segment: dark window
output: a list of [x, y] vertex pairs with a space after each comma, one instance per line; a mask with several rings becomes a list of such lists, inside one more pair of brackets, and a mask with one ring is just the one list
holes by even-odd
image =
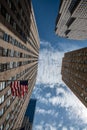
[[19, 62], [19, 66], [23, 65], [22, 64], [22, 62]]
[[3, 40], [4, 33], [5, 32], [0, 29], [0, 38], [2, 38]]
[[11, 50], [9, 49], [7, 49], [7, 55], [10, 56], [11, 56]]
[[3, 70], [2, 64], [0, 64], [0, 72], [4, 71]]
[[0, 47], [0, 56], [3, 56], [3, 49], [4, 48]]
[[13, 27], [16, 31], [16, 22], [13, 22]]
[[10, 69], [10, 65], [11, 64], [7, 63], [7, 70]]
[[12, 43], [12, 38], [13, 37], [9, 36], [9, 42]]
[[0, 14], [1, 12], [1, 3], [0, 5]]
[[20, 53], [20, 57], [22, 57], [22, 53]]
[[6, 1], [10, 8], [11, 8], [11, 0], [6, 0]]
[[10, 23], [13, 27], [13, 25], [14, 21], [12, 17], [11, 16]]
[[17, 24], [16, 29], [19, 34], [21, 31], [19, 27], [18, 26]]
[[0, 64], [0, 72], [4, 72], [2, 71], [7, 70], [7, 63], [3, 63], [5, 64]]
[[3, 49], [3, 56], [7, 56], [7, 49]]
[[20, 20], [20, 16], [18, 12], [16, 16], [18, 20], [19, 22]]
[[6, 15], [6, 21], [10, 23], [10, 16], [7, 12]]
[[1, 4], [1, 14], [2, 14], [5, 19], [6, 17], [6, 10]]
[[65, 36], [66, 35], [72, 30], [68, 30], [65, 32]]
[[8, 36], [5, 32], [3, 37], [4, 41], [10, 42], [9, 41], [9, 34]]
[[6, 70], [7, 70], [7, 63], [3, 64], [3, 69]]
[[70, 18], [66, 24], [68, 28], [72, 23], [73, 23], [76, 18]]
[[71, 5], [70, 3], [69, 10], [71, 14], [72, 14], [78, 5], [80, 1], [81, 0], [72, 0]]

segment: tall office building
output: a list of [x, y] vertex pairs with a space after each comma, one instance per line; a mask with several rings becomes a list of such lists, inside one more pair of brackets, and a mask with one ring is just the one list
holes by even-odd
[[60, 0], [60, 4], [59, 11], [56, 21], [56, 25], [55, 30], [56, 34], [62, 37], [68, 38], [70, 39], [74, 39], [78, 40], [87, 39], [87, 0]]
[[25, 116], [23, 120], [21, 128], [18, 130], [32, 130], [31, 127], [30, 120], [29, 122], [29, 117]]
[[85, 48], [84, 48], [77, 50], [66, 53], [65, 54], [65, 55], [62, 62], [62, 78], [63, 80], [66, 84], [72, 91], [81, 101], [87, 108], [87, 47]]
[[[0, 0], [0, 130], [14, 130], [20, 128], [24, 117], [25, 112], [29, 102], [30, 96], [31, 94], [36, 81], [37, 70], [38, 64], [39, 47], [40, 45], [37, 27], [36, 24], [33, 9], [32, 4], [30, 0]], [[12, 80], [28, 80], [28, 94], [25, 95], [24, 98], [12, 97], [11, 93], [10, 84]]]
[[36, 99], [30, 99], [30, 100], [27, 110], [25, 114], [25, 116], [22, 123], [22, 127], [21, 130], [32, 130], [33, 123], [34, 119], [35, 110], [36, 106]]

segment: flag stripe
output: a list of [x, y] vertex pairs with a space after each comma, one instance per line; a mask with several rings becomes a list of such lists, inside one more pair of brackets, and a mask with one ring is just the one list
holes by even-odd
[[25, 93], [28, 93], [28, 81], [15, 81], [10, 83], [12, 84], [10, 85], [11, 89], [12, 96], [24, 97]]

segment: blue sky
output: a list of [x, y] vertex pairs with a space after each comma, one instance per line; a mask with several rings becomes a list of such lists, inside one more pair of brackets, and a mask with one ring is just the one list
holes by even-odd
[[68, 40], [70, 39], [61, 38], [55, 35], [55, 23], [58, 12], [59, 5], [60, 1], [58, 0], [32, 0], [35, 16], [39, 34], [40, 40], [40, 50], [39, 59], [38, 72], [36, 85], [33, 92], [32, 96], [33, 98], [37, 98], [37, 105], [36, 109], [34, 122], [33, 126], [33, 130], [87, 130], [87, 110], [85, 107], [70, 90], [64, 83], [61, 79], [61, 70], [62, 56], [63, 58], [65, 52], [81, 48], [83, 47], [87, 47], [87, 40], [82, 41]]

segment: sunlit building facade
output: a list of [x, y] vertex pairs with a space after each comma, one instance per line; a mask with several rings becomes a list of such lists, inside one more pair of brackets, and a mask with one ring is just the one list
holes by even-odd
[[56, 21], [56, 25], [55, 30], [56, 34], [60, 36], [60, 37], [64, 37], [66, 38], [80, 40], [87, 39], [87, 1], [85, 0], [59, 0], [61, 1], [60, 4], [59, 11]]
[[62, 63], [62, 78], [65, 83], [72, 91], [80, 100], [87, 108], [87, 47], [85, 48], [84, 48], [77, 50], [65, 53]]
[[[36, 81], [37, 70], [38, 64], [39, 48], [40, 44], [39, 39], [38, 32], [35, 20], [32, 4], [30, 0], [0, 0], [0, 130], [15, 130], [21, 127], [25, 112], [29, 102], [30, 96], [31, 94]], [[28, 80], [28, 94], [25, 95], [24, 98], [12, 97], [11, 92], [10, 85], [11, 81], [15, 81], [13, 80]]]

